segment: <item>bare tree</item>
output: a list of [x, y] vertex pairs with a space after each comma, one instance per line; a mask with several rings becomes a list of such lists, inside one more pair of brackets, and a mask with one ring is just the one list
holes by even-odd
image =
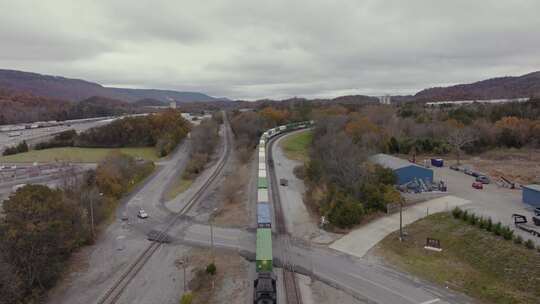
[[448, 142], [453, 148], [456, 153], [457, 161], [458, 166], [460, 163], [461, 149], [465, 146], [474, 142], [478, 139], [478, 134], [473, 129], [466, 127], [457, 126], [452, 129], [449, 133], [447, 140]]

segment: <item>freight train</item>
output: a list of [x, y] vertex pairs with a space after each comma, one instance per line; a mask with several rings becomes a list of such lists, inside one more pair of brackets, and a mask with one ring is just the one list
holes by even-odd
[[270, 129], [263, 133], [260, 139], [258, 147], [258, 178], [257, 185], [258, 189], [257, 194], [257, 222], [256, 245], [256, 270], [257, 276], [254, 282], [254, 304], [276, 304], [277, 300], [276, 277], [273, 271], [272, 238], [272, 222], [271, 207], [269, 202], [268, 185], [268, 177], [266, 167], [266, 143], [272, 138], [281, 134], [295, 130], [311, 127], [314, 121], [303, 121], [280, 126]]

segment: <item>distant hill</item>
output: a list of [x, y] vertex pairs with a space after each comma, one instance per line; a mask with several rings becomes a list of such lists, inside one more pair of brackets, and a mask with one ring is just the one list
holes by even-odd
[[431, 88], [423, 90], [414, 95], [416, 100], [429, 100], [433, 101], [454, 100], [496, 99], [507, 98], [532, 97], [540, 97], [540, 71], [516, 77], [502, 77], [485, 80], [469, 84], [463, 84], [452, 86]]
[[137, 112], [136, 106], [121, 100], [119, 100], [98, 96], [94, 96], [87, 99], [83, 100], [79, 102], [73, 103], [68, 112], [69, 119], [78, 119], [90, 117], [97, 117], [118, 115], [128, 113], [133, 113]]
[[0, 88], [0, 125], [24, 122], [59, 120], [64, 120], [69, 118], [68, 113], [73, 104], [67, 101], [63, 100], [37, 96], [27, 93], [14, 92]]
[[143, 98], [145, 99], [141, 99], [134, 102], [133, 105], [141, 107], [158, 106], [165, 106], [168, 104], [162, 101], [150, 98]]
[[380, 100], [376, 97], [367, 96], [363, 95], [347, 95], [345, 96], [341, 96], [331, 99], [331, 101], [332, 101], [344, 104], [365, 103], [376, 103]]
[[199, 92], [184, 92], [168, 90], [142, 89], [134, 89], [105, 87], [99, 84], [79, 79], [73, 79], [57, 76], [44, 75], [35, 73], [11, 70], [0, 69], [0, 88], [16, 91], [25, 92], [37, 96], [74, 101], [78, 101], [95, 96], [99, 96], [107, 98], [117, 99], [129, 102], [134, 102], [141, 99], [153, 99], [165, 102], [175, 101], [180, 103], [185, 102], [214, 101], [224, 100], [225, 99], [212, 97]]
[[61, 120], [76, 119], [103, 116], [119, 115], [129, 113], [139, 113], [144, 111], [144, 109], [133, 104], [118, 100], [102, 97], [94, 96], [78, 102], [71, 102], [64, 100], [44, 97], [18, 91], [12, 91], [0, 88], [0, 125], [7, 124], [25, 123], [38, 121]]

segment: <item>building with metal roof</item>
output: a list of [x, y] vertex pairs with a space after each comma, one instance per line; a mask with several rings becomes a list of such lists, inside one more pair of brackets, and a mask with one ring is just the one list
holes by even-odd
[[530, 185], [522, 186], [522, 199], [523, 203], [530, 205], [536, 208], [540, 206], [540, 185], [537, 185], [534, 184]]
[[393, 170], [397, 177], [397, 184], [402, 185], [417, 179], [417, 180], [421, 179], [425, 182], [432, 182], [434, 178], [433, 170], [421, 166], [403, 159], [386, 154], [381, 154], [372, 155], [369, 159], [371, 162]]

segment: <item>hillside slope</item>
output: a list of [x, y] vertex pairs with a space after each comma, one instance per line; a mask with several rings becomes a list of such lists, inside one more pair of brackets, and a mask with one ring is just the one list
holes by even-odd
[[463, 84], [447, 87], [439, 87], [426, 89], [419, 92], [413, 97], [418, 100], [431, 100], [435, 101], [450, 100], [496, 99], [503, 98], [536, 97], [540, 97], [540, 71], [516, 77], [502, 77], [485, 80], [469, 84]]
[[0, 88], [7, 89], [13, 91], [26, 92], [38, 96], [74, 101], [78, 101], [89, 98], [93, 96], [98, 96], [132, 102], [146, 98], [155, 99], [164, 102], [174, 101], [181, 102], [214, 101], [223, 99], [216, 98], [197, 92], [183, 92], [168, 90], [140, 89], [133, 89], [106, 87], [99, 84], [83, 80], [20, 71], [0, 69]]

